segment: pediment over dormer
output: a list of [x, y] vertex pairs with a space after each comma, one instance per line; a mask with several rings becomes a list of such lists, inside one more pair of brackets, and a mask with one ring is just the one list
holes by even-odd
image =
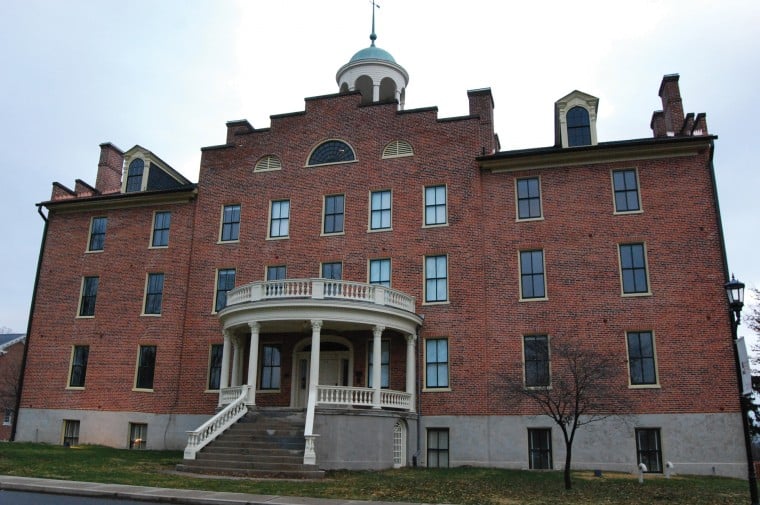
[[139, 145], [135, 146], [124, 153], [124, 160], [121, 193], [127, 193], [173, 189], [182, 187], [192, 183], [153, 153]]
[[562, 148], [592, 145], [597, 145], [596, 122], [599, 98], [580, 91], [576, 90], [555, 102], [555, 145]]

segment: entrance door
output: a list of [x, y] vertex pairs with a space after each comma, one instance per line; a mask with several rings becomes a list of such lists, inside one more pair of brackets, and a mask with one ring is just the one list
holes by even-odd
[[[331, 352], [320, 352], [319, 385], [338, 386], [348, 386], [350, 377], [349, 370], [349, 365], [350, 351], [329, 351]], [[295, 407], [304, 408], [307, 406], [310, 377], [310, 352], [298, 352], [296, 355], [296, 367], [297, 379], [294, 383], [296, 390], [293, 396]]]

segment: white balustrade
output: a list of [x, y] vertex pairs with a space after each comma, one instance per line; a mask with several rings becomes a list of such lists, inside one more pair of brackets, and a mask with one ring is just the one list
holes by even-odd
[[[367, 407], [373, 407], [374, 389], [370, 388], [356, 387], [332, 386], [318, 385], [318, 391], [317, 404], [326, 405], [356, 406]], [[387, 390], [381, 390], [381, 402], [380, 407], [407, 410], [411, 410], [412, 405], [411, 402], [412, 395], [406, 392]]]
[[228, 388], [231, 390], [239, 390], [239, 396], [219, 412], [197, 429], [193, 431], [188, 431], [188, 443], [184, 451], [184, 459], [195, 459], [197, 453], [247, 413], [248, 409], [246, 405], [246, 401], [248, 397], [248, 391], [247, 387], [241, 387], [239, 388]]
[[320, 279], [286, 279], [274, 281], [259, 281], [232, 289], [227, 294], [227, 306], [250, 302], [272, 299], [303, 298], [316, 299], [333, 299], [357, 301], [397, 308], [411, 312], [415, 311], [415, 298], [404, 293], [382, 286], [342, 280]]

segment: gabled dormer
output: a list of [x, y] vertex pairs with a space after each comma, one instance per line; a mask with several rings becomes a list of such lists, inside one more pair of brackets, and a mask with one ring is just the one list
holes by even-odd
[[599, 99], [583, 92], [576, 90], [555, 102], [555, 145], [562, 148], [593, 145], [597, 144], [596, 122]]
[[132, 193], [148, 191], [165, 190], [179, 188], [191, 184], [187, 179], [150, 151], [136, 144], [134, 147], [124, 153], [123, 174], [121, 184], [121, 193]]

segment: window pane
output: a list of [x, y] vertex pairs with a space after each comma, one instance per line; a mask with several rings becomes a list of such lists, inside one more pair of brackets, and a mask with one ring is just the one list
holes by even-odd
[[223, 221], [221, 239], [223, 241], [234, 241], [239, 239], [240, 213], [240, 205], [228, 205], [223, 207]]
[[171, 214], [168, 212], [156, 212], [154, 220], [154, 228], [152, 240], [152, 247], [162, 247], [168, 245], [170, 222]]
[[107, 217], [97, 217], [92, 219], [90, 239], [88, 249], [90, 251], [99, 251], [104, 249], [104, 245], [107, 223]]
[[208, 390], [218, 390], [220, 387], [221, 372], [223, 353], [223, 345], [219, 344], [213, 344], [211, 347], [210, 361], [209, 366], [209, 379]]

